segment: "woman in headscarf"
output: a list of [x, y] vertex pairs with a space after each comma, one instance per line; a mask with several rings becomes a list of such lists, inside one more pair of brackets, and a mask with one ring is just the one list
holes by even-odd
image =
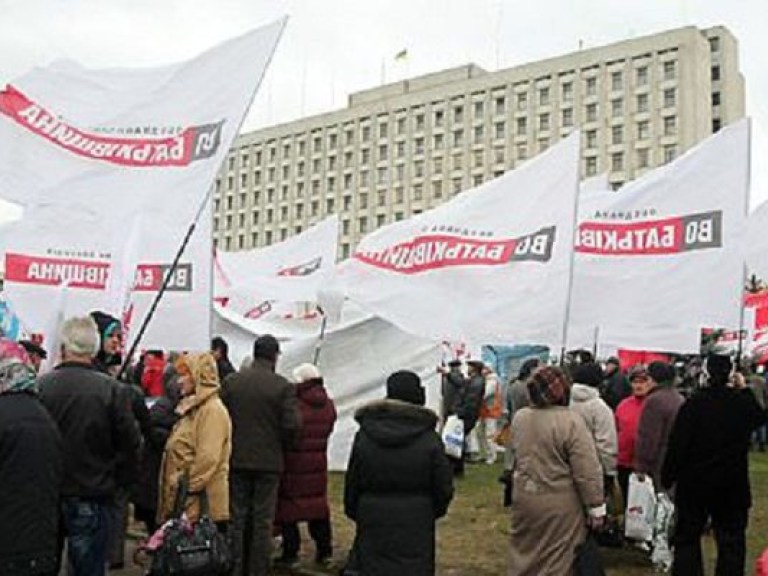
[[194, 522], [200, 517], [199, 495], [205, 491], [209, 502], [211, 519], [223, 530], [230, 518], [228, 477], [231, 448], [231, 422], [227, 411], [219, 397], [220, 388], [216, 363], [211, 353], [183, 355], [176, 363], [175, 368], [179, 376], [182, 398], [176, 410], [179, 420], [175, 425], [166, 444], [161, 471], [158, 521], [162, 524], [171, 516], [180, 479], [187, 474], [189, 494], [185, 507], [188, 518]]
[[582, 416], [568, 409], [570, 383], [560, 368], [545, 366], [536, 370], [528, 383], [531, 406], [518, 411], [512, 422], [512, 442], [516, 457], [513, 479], [511, 554], [508, 576], [568, 576], [573, 574], [577, 548], [586, 541], [589, 527], [599, 527], [605, 520], [602, 470], [593, 441]]
[[0, 339], [0, 488], [0, 573], [4, 576], [32, 576], [57, 574], [58, 551], [59, 491], [63, 466], [62, 441], [56, 424], [37, 397], [36, 375], [30, 359], [22, 346], [10, 340]]

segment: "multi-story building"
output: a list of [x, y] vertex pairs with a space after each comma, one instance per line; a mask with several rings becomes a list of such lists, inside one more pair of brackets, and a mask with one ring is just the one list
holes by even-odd
[[738, 69], [737, 41], [727, 29], [686, 27], [489, 73], [472, 64], [390, 84], [351, 94], [346, 108], [247, 133], [238, 137], [216, 181], [214, 235], [218, 246], [226, 251], [265, 246], [300, 232], [330, 214], [341, 215], [341, 257], [347, 257], [361, 237], [383, 225], [416, 214], [521, 164], [578, 128], [582, 131], [582, 176], [607, 172], [614, 188], [670, 160], [726, 124], [745, 115], [744, 80]]

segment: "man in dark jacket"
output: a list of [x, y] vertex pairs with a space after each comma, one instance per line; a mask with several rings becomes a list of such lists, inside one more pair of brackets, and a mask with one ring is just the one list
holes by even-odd
[[99, 336], [99, 349], [95, 356], [93, 364], [97, 369], [104, 373], [116, 376], [120, 368], [121, 362], [120, 354], [122, 345], [122, 326], [120, 321], [112, 315], [99, 311], [93, 311], [90, 315], [96, 324]]
[[211, 352], [216, 362], [220, 382], [223, 382], [228, 376], [236, 371], [228, 356], [228, 344], [221, 336], [215, 336], [211, 342]]
[[9, 340], [0, 339], [0, 512], [0, 573], [4, 576], [51, 576], [55, 574], [58, 558], [59, 488], [62, 470], [62, 441], [56, 424], [38, 399], [33, 363], [21, 346]]
[[230, 463], [230, 504], [232, 512], [233, 549], [235, 566], [233, 576], [263, 576], [268, 574], [271, 558], [272, 528], [280, 476], [284, 468], [284, 450], [293, 446], [299, 437], [301, 426], [294, 387], [284, 378], [275, 373], [276, 364], [280, 350], [278, 341], [270, 334], [258, 337], [254, 344], [252, 366], [229, 376], [223, 383], [221, 397], [229, 412], [232, 423], [232, 453]]
[[606, 362], [605, 367], [603, 372], [604, 378], [601, 390], [601, 395], [603, 399], [614, 412], [620, 402], [631, 395], [631, 386], [625, 375], [621, 372], [619, 359], [615, 357], [610, 357]]
[[705, 367], [709, 386], [696, 392], [680, 409], [671, 436], [662, 472], [662, 483], [665, 488], [676, 486], [675, 499], [678, 514], [674, 538], [675, 554], [672, 573], [676, 576], [696, 576], [704, 574], [700, 540], [708, 518], [712, 521], [718, 552], [715, 574], [725, 576], [743, 576], [745, 572], [745, 536], [751, 499], [748, 471], [748, 451], [752, 432], [766, 422], [766, 414], [748, 389], [742, 375], [734, 374], [733, 387], [728, 387], [732, 365], [729, 356], [709, 355]]
[[661, 482], [661, 471], [667, 449], [670, 434], [678, 412], [684, 401], [683, 397], [674, 387], [675, 370], [670, 364], [658, 361], [652, 363], [648, 366], [647, 373], [653, 387], [645, 398], [642, 412], [638, 424], [635, 443], [634, 464], [633, 468], [636, 473], [651, 476], [655, 490], [660, 490]]
[[456, 413], [457, 402], [460, 397], [465, 386], [465, 378], [461, 370], [461, 360], [451, 360], [448, 364], [447, 369], [441, 366], [438, 370], [442, 375], [441, 390], [442, 395], [441, 418], [443, 425], [448, 417]]
[[107, 558], [110, 518], [117, 487], [116, 465], [120, 456], [133, 456], [140, 447], [140, 436], [131, 410], [126, 408], [124, 395], [118, 382], [95, 369], [93, 358], [98, 352], [99, 337], [95, 323], [90, 317], [68, 319], [64, 324], [61, 335], [63, 362], [39, 380], [41, 400], [58, 425], [64, 444], [64, 473], [61, 488], [61, 506], [66, 535], [68, 539], [69, 558], [76, 576], [102, 576]]
[[357, 529], [353, 551], [350, 555], [350, 567], [367, 576], [433, 576], [435, 571], [435, 521], [445, 515], [453, 494], [452, 473], [440, 438], [435, 431], [437, 415], [424, 407], [425, 398], [424, 390], [417, 375], [407, 371], [393, 373], [387, 380], [387, 398], [364, 406], [355, 416], [361, 427], [355, 437], [345, 479], [344, 505], [346, 515], [354, 521]]

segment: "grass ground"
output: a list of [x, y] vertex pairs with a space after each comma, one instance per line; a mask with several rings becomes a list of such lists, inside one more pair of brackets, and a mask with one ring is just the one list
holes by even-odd
[[[466, 476], [456, 484], [456, 495], [446, 518], [438, 522], [438, 576], [504, 576], [506, 572], [510, 515], [501, 505], [501, 485], [496, 481], [501, 471], [500, 465], [491, 466], [479, 465], [468, 466]], [[342, 514], [343, 474], [331, 474], [329, 495], [332, 509], [336, 567], [327, 570], [319, 569], [312, 564], [314, 550], [307, 534], [303, 532], [302, 566], [292, 574], [317, 576], [337, 574], [354, 535], [354, 525]], [[754, 503], [748, 533], [748, 551], [747, 574], [752, 574], [756, 558], [768, 545], [768, 454], [753, 454], [751, 461], [751, 477]], [[610, 550], [602, 549], [608, 576], [650, 576], [654, 573], [646, 554], [635, 549]], [[708, 561], [707, 574], [713, 574], [714, 545], [711, 537], [704, 537], [704, 548]], [[116, 574], [127, 576], [137, 576], [141, 571], [130, 569]]]

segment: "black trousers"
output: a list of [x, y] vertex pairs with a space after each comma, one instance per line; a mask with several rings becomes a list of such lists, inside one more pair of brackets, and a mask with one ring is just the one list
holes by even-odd
[[700, 500], [689, 496], [684, 499], [677, 498], [677, 522], [673, 541], [675, 546], [674, 561], [672, 571], [672, 576], [701, 576], [705, 575], [700, 541], [708, 518], [711, 518], [717, 549], [717, 558], [715, 576], [745, 576], [746, 543], [745, 534], [748, 522], [748, 509], [732, 506], [714, 497]]
[[[330, 519], [326, 519], [312, 520], [307, 523], [310, 536], [315, 543], [316, 549], [316, 559], [322, 559], [332, 555], [332, 531]], [[283, 542], [283, 558], [297, 558], [300, 549], [301, 541], [298, 523], [284, 523], [281, 527]]]

